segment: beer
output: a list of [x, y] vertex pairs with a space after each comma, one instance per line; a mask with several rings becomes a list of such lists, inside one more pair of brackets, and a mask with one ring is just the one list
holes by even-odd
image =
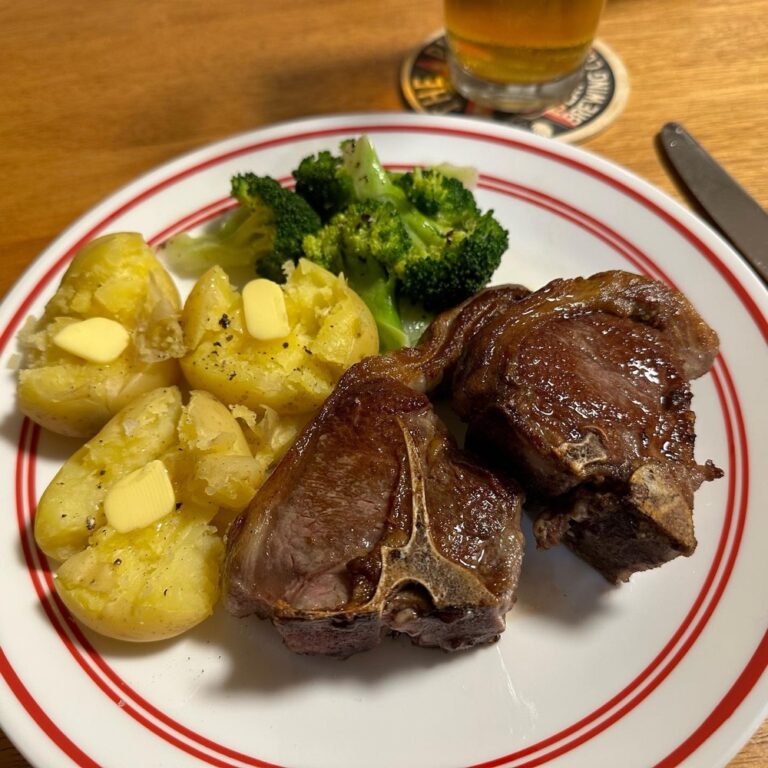
[[445, 0], [445, 17], [447, 37], [454, 65], [462, 77], [487, 84], [492, 93], [493, 84], [531, 86], [557, 81], [579, 71], [589, 51], [605, 0]]

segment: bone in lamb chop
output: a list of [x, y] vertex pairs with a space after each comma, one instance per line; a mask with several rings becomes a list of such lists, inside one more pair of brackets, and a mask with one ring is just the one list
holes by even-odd
[[[468, 423], [467, 446], [493, 462], [503, 456], [503, 466], [517, 477], [540, 512], [533, 528], [539, 546], [547, 548], [563, 541], [612, 582], [625, 581], [635, 572], [652, 568], [680, 555], [690, 556], [696, 545], [692, 515], [694, 493], [703, 482], [723, 475], [711, 462], [698, 466], [694, 457], [694, 418], [688, 381], [709, 371], [718, 349], [718, 338], [682, 295], [659, 282], [616, 270], [584, 278], [557, 280], [480, 321], [468, 342], [455, 367], [451, 383], [453, 407]], [[438, 318], [437, 323], [450, 326], [451, 318]]]
[[505, 615], [513, 603], [520, 569], [523, 543], [520, 528], [521, 495], [516, 485], [489, 472], [460, 451], [436, 416], [427, 397], [415, 389], [433, 374], [419, 366], [428, 359], [434, 366], [445, 345], [436, 343], [429, 354], [370, 358], [351, 368], [255, 497], [253, 504], [230, 528], [223, 590], [228, 611], [241, 617], [252, 613], [271, 619], [292, 651], [345, 657], [377, 645], [386, 630], [408, 634], [416, 644], [454, 650], [494, 641], [505, 628]]

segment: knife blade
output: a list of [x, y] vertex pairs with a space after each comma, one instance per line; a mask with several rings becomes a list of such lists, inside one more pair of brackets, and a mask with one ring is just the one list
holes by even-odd
[[683, 126], [677, 123], [667, 123], [662, 129], [659, 136], [661, 145], [669, 161], [685, 186], [718, 228], [762, 278], [768, 283], [768, 214], [714, 159], [687, 131]]

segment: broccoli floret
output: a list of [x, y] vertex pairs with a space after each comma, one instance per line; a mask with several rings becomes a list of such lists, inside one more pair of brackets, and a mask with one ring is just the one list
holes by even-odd
[[413, 301], [421, 303], [427, 309], [436, 312], [460, 302], [485, 286], [497, 268], [508, 243], [507, 233], [493, 217], [489, 211], [467, 224], [464, 230], [455, 230], [446, 236], [448, 242], [441, 251], [412, 249], [405, 258], [393, 265], [393, 271], [397, 275], [402, 293]]
[[213, 265], [218, 264], [226, 270], [234, 270], [245, 267], [251, 268], [253, 263], [253, 240], [261, 238], [261, 225], [255, 227], [248, 210], [242, 208], [238, 208], [222, 218], [218, 219], [199, 235], [194, 236], [184, 233], [172, 237], [163, 247], [165, 256], [170, 266], [177, 272], [184, 275], [198, 275]]
[[364, 136], [359, 139], [347, 139], [340, 144], [341, 154], [336, 156], [327, 151], [304, 158], [293, 173], [296, 184], [295, 191], [307, 201], [325, 223], [335, 214], [344, 211], [350, 204], [366, 200], [391, 201], [400, 209], [407, 202], [404, 193], [393, 184], [394, 174], [390, 174], [383, 168], [369, 139]]
[[[459, 180], [436, 169], [418, 170], [409, 173], [395, 174], [386, 172], [367, 137], [342, 142], [340, 158], [324, 153], [303, 162], [303, 176], [319, 182], [324, 171], [330, 192], [324, 212], [335, 211], [321, 233], [304, 240], [305, 255], [334, 271], [345, 271], [353, 288], [358, 289], [345, 261], [353, 253], [355, 263], [373, 259], [384, 269], [382, 278], [388, 292], [394, 285], [392, 298], [386, 301], [388, 327], [392, 327], [391, 307], [397, 307], [397, 299], [407, 299], [431, 312], [436, 312], [460, 302], [487, 284], [499, 264], [508, 242], [508, 234], [493, 217], [493, 212], [481, 213], [471, 192]], [[363, 221], [363, 213], [373, 217], [372, 221]], [[350, 210], [355, 212], [350, 218], [343, 218]]]
[[232, 196], [238, 200], [243, 208], [250, 212], [250, 226], [259, 236], [252, 239], [252, 256], [258, 275], [277, 282], [284, 282], [283, 264], [288, 261], [296, 262], [303, 255], [302, 242], [305, 235], [317, 231], [322, 225], [319, 217], [303, 198], [299, 197], [270, 177], [261, 177], [249, 173], [234, 176], [231, 181]]
[[418, 169], [402, 174], [393, 182], [403, 190], [408, 200], [425, 216], [433, 218], [441, 225], [451, 227], [461, 226], [468, 218], [479, 216], [480, 213], [472, 193], [458, 179], [447, 176], [435, 169]]
[[447, 176], [435, 169], [417, 169], [399, 176], [391, 183], [404, 193], [405, 202], [400, 202], [399, 210], [413, 245], [404, 255], [387, 262], [389, 269], [396, 274], [401, 294], [431, 311], [437, 312], [462, 301], [486, 285], [499, 265], [508, 244], [508, 234], [494, 218], [492, 212], [481, 214], [473, 195], [458, 179]]
[[344, 209], [352, 201], [352, 180], [344, 165], [342, 158], [333, 155], [326, 150], [303, 159], [293, 175], [296, 182], [295, 191], [308, 202], [325, 223], [332, 215]]
[[188, 274], [198, 274], [216, 263], [228, 270], [255, 267], [258, 274], [281, 283], [286, 279], [282, 267], [287, 260], [297, 261], [302, 255], [301, 245], [304, 236], [319, 229], [322, 224], [319, 217], [304, 200], [269, 177], [259, 177], [253, 174], [242, 174], [232, 178], [232, 195], [241, 204], [238, 208], [198, 236], [180, 234], [171, 239], [165, 246], [165, 252], [170, 264], [178, 271]]
[[303, 256], [316, 263], [320, 266], [336, 274], [340, 274], [343, 270], [343, 261], [339, 231], [335, 226], [327, 225], [314, 234], [307, 235], [303, 242]]
[[499, 264], [508, 244], [508, 234], [493, 217], [492, 212], [481, 214], [473, 195], [459, 180], [434, 169], [419, 170], [395, 176], [385, 170], [367, 137], [342, 144], [343, 166], [351, 176], [354, 195], [357, 199], [387, 202], [397, 210], [411, 240], [411, 249], [384, 249], [379, 258], [398, 279], [398, 287], [401, 293], [431, 311], [439, 311], [452, 306], [471, 295], [488, 283]]
[[345, 211], [335, 215], [323, 229], [304, 238], [303, 249], [306, 257], [331, 271], [344, 274], [350, 286], [363, 300], [369, 308], [378, 326], [381, 347], [386, 350], [400, 348], [407, 343], [408, 339], [403, 329], [397, 303], [395, 276], [388, 271], [384, 263], [395, 254], [405, 254], [411, 246], [410, 238], [396, 209], [388, 202], [366, 201], [350, 205]]

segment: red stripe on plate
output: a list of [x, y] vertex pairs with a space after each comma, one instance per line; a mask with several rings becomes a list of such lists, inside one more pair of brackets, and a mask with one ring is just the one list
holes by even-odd
[[[680, 626], [671, 639], [654, 659], [635, 679], [604, 705], [576, 723], [546, 739], [516, 752], [471, 766], [471, 768], [494, 768], [531, 755], [566, 738], [579, 732], [591, 723], [610, 711], [635, 691], [665, 662], [667, 657], [682, 639], [708, 597], [723, 558], [733, 517], [736, 478], [731, 471], [729, 479], [727, 510], [717, 550], [703, 587], [699, 595]], [[589, 730], [579, 734], [576, 738], [547, 754], [517, 765], [516, 768], [534, 768], [581, 745], [616, 722], [632, 710], [663, 682], [685, 656], [708, 622], [718, 602], [731, 573], [738, 549], [737, 543], [731, 550], [725, 569], [721, 574], [721, 580], [713, 598], [694, 629], [668, 662], [647, 686], [620, 708]], [[720, 380], [713, 371], [716, 386], [727, 429], [729, 467], [737, 468], [736, 453], [731, 426], [727, 414], [727, 401]], [[740, 506], [740, 527], [743, 531], [743, 519], [746, 515], [746, 502]]]
[[710, 715], [682, 744], [653, 768], [674, 768], [679, 765], [691, 754], [703, 744], [711, 735], [717, 731], [721, 724], [731, 717], [754, 686], [754, 679], [759, 678], [768, 665], [768, 629], [751, 659], [733, 685]]
[[236, 206], [238, 204], [229, 197], [215, 201], [184, 217], [175, 223], [166, 228], [147, 241], [150, 246], [154, 247], [162, 243], [173, 235], [191, 228], [199, 223], [206, 221]]
[[509, 184], [503, 185], [481, 182], [478, 187], [492, 191], [530, 203], [551, 212], [576, 225], [615, 250], [643, 275], [654, 277], [640, 259], [638, 259], [632, 248], [623, 247], [621, 241], [613, 238], [607, 234], [609, 228], [596, 226], [575, 209], [552, 202], [552, 198], [530, 194], [531, 190], [515, 185], [513, 190]]
[[[654, 768], [671, 768], [678, 765], [710, 737], [732, 715], [760, 678], [768, 665], [768, 630], [750, 660], [734, 684], [720, 701], [713, 711], [691, 735], [675, 750]], [[745, 433], [744, 418], [736, 400], [736, 417], [741, 435]], [[749, 463], [745, 462], [743, 485], [748, 489], [749, 479]], [[729, 387], [734, 387], [730, 373], [725, 369], [725, 377]], [[744, 525], [742, 521], [737, 530], [738, 541], [743, 535]], [[722, 584], [718, 596], [718, 600], [726, 584]], [[731, 570], [736, 562], [730, 564]], [[746, 506], [746, 497], [743, 503]]]
[[[201, 751], [165, 731], [108, 686], [87, 663], [80, 653], [80, 648], [71, 639], [59, 617], [63, 617], [68, 626], [84, 644], [88, 645], [78, 626], [55, 591], [52, 574], [48, 568], [35, 567], [33, 552], [38, 563], [46, 563], [45, 558], [34, 542], [32, 526], [36, 503], [35, 484], [35, 473], [36, 450], [41, 429], [34, 424], [26, 451], [21, 450], [20, 456], [27, 457], [27, 476], [26, 499], [29, 512], [29, 525], [25, 526], [22, 517], [20, 522], [22, 545], [29, 572], [34, 588], [50, 622], [69, 652], [87, 675], [121, 710], [159, 737], [191, 755], [219, 768], [230, 768], [231, 764]], [[250, 759], [250, 764], [262, 768], [280, 768], [280, 766], [256, 759]], [[27, 429], [32, 422], [25, 418], [22, 429], [25, 439]], [[40, 578], [41, 574], [47, 585], [47, 591]], [[23, 489], [16, 491], [21, 493], [23, 503]]]
[[95, 762], [72, 742], [50, 719], [41, 708], [16, 674], [1, 647], [0, 650], [0, 673], [7, 683], [20, 703], [32, 719], [61, 751], [65, 753], [72, 761], [83, 768], [100, 768], [99, 764]]
[[[531, 755], [578, 732], [612, 709], [641, 686], [661, 665], [687, 631], [708, 596], [722, 559], [733, 514], [734, 478], [732, 474], [729, 478], [729, 497], [724, 527], [716, 555], [698, 599], [673, 637], [645, 670], [610, 701], [572, 726], [526, 749], [496, 759], [483, 766], [499, 765]], [[94, 662], [111, 681], [116, 686], [154, 716], [175, 730], [209, 748], [247, 762], [258, 760], [218, 744], [174, 721], [144, 699], [124, 682], [109, 666], [90, 644], [74, 622], [70, 618], [72, 632]], [[498, 187], [487, 187], [502, 194], [513, 194], [517, 198], [544, 208], [563, 217], [597, 236], [601, 227], [608, 229], [603, 223], [566, 204], [561, 204], [553, 198], [504, 180], [496, 179]], [[539, 765], [582, 744], [608, 727], [626, 714], [655, 689], [672, 670], [685, 653], [677, 655], [673, 664], [666, 666], [658, 676], [627, 705], [559, 749], [528, 762], [524, 766]], [[609, 230], [611, 235], [622, 242], [622, 248], [611, 237], [600, 237], [631, 262], [641, 273], [648, 274], [652, 270], [663, 275], [660, 268], [635, 246]], [[185, 217], [185, 221], [199, 223], [213, 216], [209, 205], [200, 211]], [[722, 410], [726, 414], [725, 401], [717, 371], [713, 369], [713, 376], [716, 380]], [[733, 436], [730, 424], [726, 418], [730, 447], [733, 448]], [[730, 466], [736, 466], [732, 449]], [[174, 225], [165, 231], [176, 230], [178, 226]], [[704, 626], [700, 622], [696, 636]]]
[[[97, 764], [68, 738], [53, 722], [46, 714], [26, 687], [13, 668], [4, 651], [0, 647], [0, 673], [17, 699], [33, 720], [57, 747], [78, 765], [84, 768], [99, 768]], [[31, 421], [24, 419], [21, 427], [17, 455], [22, 460], [17, 462], [15, 470], [15, 491], [17, 518], [20, 528], [24, 526], [23, 510], [24, 484], [25, 476], [24, 469], [25, 445], [30, 431]], [[24, 554], [26, 560], [29, 554], [25, 547]], [[22, 535], [22, 547], [26, 537]]]
[[[683, 224], [670, 215], [651, 200], [614, 178], [577, 160], [563, 157], [557, 153], [538, 147], [532, 147], [521, 141], [490, 136], [470, 130], [407, 125], [359, 125], [305, 132], [256, 143], [227, 152], [187, 168], [146, 189], [121, 206], [92, 228], [50, 268], [25, 299], [0, 337], [0, 350], [4, 347], [20, 319], [38, 295], [41, 289], [81, 245], [118, 216], [159, 190], [168, 186], [177, 180], [198, 171], [228, 159], [269, 147], [304, 139], [343, 134], [352, 134], [364, 132], [398, 132], [427, 133], [459, 136], [516, 148], [526, 152], [540, 155], [599, 179], [632, 198], [656, 213], [680, 232], [721, 272], [725, 271], [729, 277], [727, 281], [765, 335], [768, 336], [768, 322], [762, 315], [759, 309], [739, 281], [710, 249]], [[595, 228], [587, 225], [590, 220], [597, 225], [602, 225], [583, 212], [577, 212], [581, 218], [574, 216], [569, 219], [615, 248], [636, 267], [640, 265], [629, 257], [625, 249], [616, 246], [623, 238], [602, 224], [604, 234], [599, 235]], [[554, 206], [548, 209], [562, 216], [570, 209], [571, 214], [576, 210], [561, 201], [549, 199], [561, 207]], [[526, 200], [540, 205], [546, 196], [538, 192], [539, 201], [532, 199]], [[659, 267], [643, 254], [644, 259], [663, 275]], [[730, 573], [729, 569], [721, 586], [720, 595]], [[741, 507], [746, 510], [746, 495]], [[553, 758], [556, 753], [550, 753], [545, 759]], [[735, 549], [729, 561], [735, 561]], [[511, 760], [514, 754], [500, 759]], [[69, 647], [74, 647], [70, 640], [66, 638]], [[544, 743], [540, 741], [539, 748], [543, 748]], [[700, 596], [701, 600], [696, 602], [703, 603], [704, 597]], [[220, 747], [209, 742], [215, 749]], [[512, 184], [500, 179], [503, 184]], [[195, 217], [195, 222], [199, 223], [200, 219]], [[174, 727], [173, 721], [167, 723]], [[34, 497], [29, 501], [34, 504]], [[724, 544], [721, 538], [721, 549]], [[737, 409], [739, 402], [735, 400]], [[566, 748], [574, 748], [567, 744]], [[618, 238], [612, 242], [612, 237]], [[710, 575], [715, 575], [713, 569]], [[81, 666], [85, 660], [80, 660]], [[25, 550], [25, 557], [29, 554]], [[104, 663], [96, 653], [102, 664]], [[165, 737], [169, 735], [160, 733]], [[202, 759], [207, 759], [204, 755]]]

